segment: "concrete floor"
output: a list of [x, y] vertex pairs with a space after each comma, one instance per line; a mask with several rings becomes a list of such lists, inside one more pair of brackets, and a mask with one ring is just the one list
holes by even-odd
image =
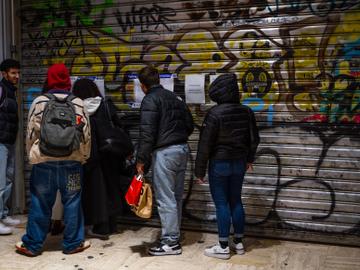
[[[130, 227], [123, 225], [119, 226], [120, 233], [112, 236], [106, 241], [91, 239], [92, 247], [82, 253], [71, 255], [64, 255], [61, 251], [61, 236], [49, 236], [45, 244], [45, 250], [41, 256], [30, 258], [14, 253], [14, 243], [19, 240], [23, 234], [25, 225], [17, 227], [13, 235], [0, 237], [0, 270], [17, 270], [21, 269], [42, 270], [99, 270], [136, 269], [149, 270], [162, 269], [167, 270], [174, 269], [196, 270], [200, 269], [219, 270], [298, 270], [332, 270], [336, 269], [347, 270], [355, 270], [360, 269], [360, 248], [338, 246], [253, 238], [247, 237], [244, 242], [246, 251], [245, 255], [233, 255], [230, 260], [226, 261], [207, 257], [203, 255], [204, 248], [214, 243], [218, 237], [214, 234], [184, 231], [183, 254], [176, 256], [153, 257], [146, 254], [146, 246], [156, 240], [159, 232], [159, 228], [141, 227]], [[26, 221], [26, 216], [21, 216], [22, 220]]]

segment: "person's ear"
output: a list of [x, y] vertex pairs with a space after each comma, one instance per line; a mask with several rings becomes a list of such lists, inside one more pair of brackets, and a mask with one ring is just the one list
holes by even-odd
[[148, 90], [146, 86], [144, 84], [140, 83], [141, 88], [144, 93], [146, 94]]

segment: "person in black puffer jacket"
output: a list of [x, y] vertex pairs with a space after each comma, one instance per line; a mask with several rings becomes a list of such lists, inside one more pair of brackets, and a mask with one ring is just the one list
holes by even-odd
[[184, 180], [189, 151], [187, 143], [188, 137], [193, 132], [193, 122], [191, 114], [185, 103], [173, 93], [163, 88], [159, 83], [159, 74], [156, 68], [152, 67], [145, 67], [139, 73], [139, 78], [143, 92], [146, 94], [141, 105], [141, 116], [139, 146], [137, 156], [137, 169], [138, 173], [143, 174], [145, 170], [145, 164], [149, 164], [152, 157], [153, 171], [153, 185], [160, 218], [162, 227], [162, 233], [159, 245], [150, 248], [148, 251], [150, 255], [172, 255], [181, 254], [182, 250], [179, 242], [180, 238], [180, 232], [182, 205], [182, 198], [184, 187]]
[[0, 82], [0, 235], [12, 233], [12, 226], [20, 224], [20, 220], [14, 219], [8, 216], [9, 212], [7, 205], [8, 200], [10, 196], [13, 183], [15, 179], [15, 145], [18, 129], [18, 107], [16, 97], [17, 85], [19, 81], [20, 69], [20, 64], [18, 61], [11, 59], [7, 59], [1, 62], [0, 68], [3, 79]]
[[244, 254], [244, 249], [242, 243], [242, 239], [244, 230], [245, 216], [241, 198], [241, 194], [243, 181], [246, 170], [252, 167], [255, 157], [256, 150], [259, 143], [259, 135], [254, 114], [250, 108], [240, 104], [239, 90], [235, 74], [225, 74], [218, 77], [211, 85], [209, 91], [210, 98], [219, 104], [210, 109], [205, 118], [202, 127], [195, 166], [195, 175], [200, 183], [204, 183], [204, 179], [208, 162], [209, 162], [209, 171], [208, 171], [210, 190], [216, 207], [216, 213], [218, 226], [219, 244], [205, 250], [205, 255], [225, 259], [230, 258], [230, 254], [228, 244], [231, 222], [232, 219], [234, 230], [234, 238], [230, 245], [238, 254]]
[[137, 157], [138, 161], [148, 166], [144, 167], [149, 167], [151, 158], [151, 154], [154, 150], [173, 145], [187, 143], [188, 137], [193, 131], [194, 128], [191, 114], [185, 103], [171, 91], [165, 89], [158, 83], [150, 86], [148, 91], [141, 104], [141, 123], [140, 130], [141, 142], [139, 146]]

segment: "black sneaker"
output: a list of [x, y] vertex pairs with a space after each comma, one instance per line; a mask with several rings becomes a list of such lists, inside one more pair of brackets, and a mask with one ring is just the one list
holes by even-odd
[[148, 251], [149, 254], [154, 256], [173, 255], [180, 255], [182, 252], [181, 245], [178, 243], [172, 245], [164, 244], [161, 243], [156, 246], [150, 248]]

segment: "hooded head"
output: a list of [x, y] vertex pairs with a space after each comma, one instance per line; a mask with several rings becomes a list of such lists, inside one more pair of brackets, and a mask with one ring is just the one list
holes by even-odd
[[230, 74], [223, 74], [216, 78], [210, 86], [209, 91], [209, 95], [211, 99], [219, 104], [228, 103], [240, 103], [239, 87], [238, 87], [236, 75], [232, 73], [228, 73]]
[[48, 89], [66, 90], [70, 90], [71, 88], [71, 82], [68, 69], [66, 67], [63, 63], [58, 63], [60, 64], [53, 64], [53, 65], [49, 67], [47, 75], [47, 85]]

